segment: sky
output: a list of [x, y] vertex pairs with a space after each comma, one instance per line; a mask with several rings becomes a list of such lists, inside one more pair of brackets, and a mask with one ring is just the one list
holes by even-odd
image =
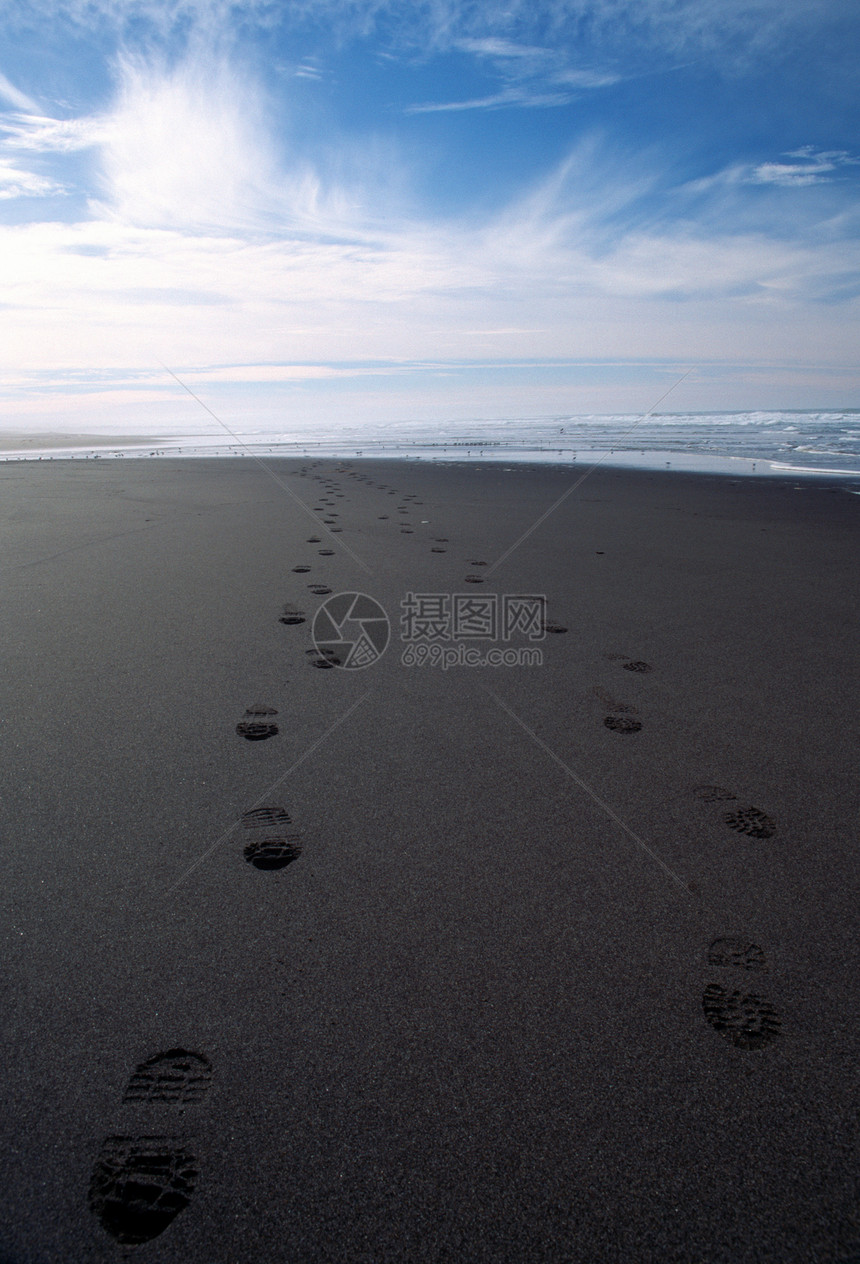
[[0, 430], [170, 434], [209, 420], [171, 372], [237, 432], [407, 419], [440, 420], [646, 411], [692, 367], [662, 407], [673, 411], [860, 407], [860, 132], [857, 108], [860, 7], [841, 0], [347, 0], [171, 0], [5, 0], [0, 11]]

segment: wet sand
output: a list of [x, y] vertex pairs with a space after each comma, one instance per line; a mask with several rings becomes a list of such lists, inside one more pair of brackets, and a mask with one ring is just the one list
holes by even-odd
[[[277, 482], [253, 461], [59, 462], [0, 466], [3, 590], [2, 821], [4, 1130], [0, 1261], [511, 1261], [846, 1261], [860, 1254], [858, 1051], [858, 747], [855, 580], [860, 497], [822, 485], [599, 469], [531, 531], [573, 479], [561, 468], [271, 460]], [[399, 622], [405, 594], [546, 595], [549, 632], [541, 642], [542, 666], [403, 666]], [[316, 667], [310, 619], [323, 601], [307, 584], [371, 595], [389, 615], [393, 640], [365, 671]]]
[[3, 431], [0, 435], [0, 453], [9, 452], [21, 452], [29, 450], [43, 451], [93, 448], [116, 449], [126, 446], [147, 444], [156, 449], [165, 440], [144, 435], [76, 434], [17, 432]]

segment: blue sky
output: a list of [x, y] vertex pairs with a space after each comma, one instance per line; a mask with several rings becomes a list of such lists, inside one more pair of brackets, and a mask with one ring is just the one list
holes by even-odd
[[301, 0], [288, 4], [144, 0], [7, 0], [0, 17], [0, 205], [3, 428], [164, 432], [187, 425], [195, 405], [162, 370], [161, 360], [237, 429], [411, 418], [524, 417], [575, 412], [643, 411], [691, 365], [697, 366], [665, 406], [685, 410], [860, 406], [860, 153], [856, 78], [860, 9], [834, 0], [516, 0], [504, 4], [441, 0], [405, 5], [376, 0]]

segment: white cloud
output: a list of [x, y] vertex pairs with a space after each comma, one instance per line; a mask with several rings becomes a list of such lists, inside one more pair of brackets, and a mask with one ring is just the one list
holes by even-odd
[[342, 367], [326, 365], [291, 364], [245, 365], [241, 364], [201, 369], [193, 368], [182, 371], [182, 381], [191, 384], [212, 383], [243, 384], [351, 380], [361, 377], [391, 376], [407, 370], [394, 366], [369, 367], [359, 366]]
[[687, 193], [707, 193], [720, 186], [744, 185], [771, 185], [785, 187], [804, 187], [831, 182], [834, 178], [833, 173], [844, 167], [860, 165], [860, 160], [843, 150], [817, 151], [811, 146], [805, 146], [782, 155], [800, 160], [792, 163], [769, 161], [757, 164], [747, 163], [736, 163], [711, 176], [690, 182], [683, 187]]
[[456, 46], [465, 51], [471, 52], [481, 57], [542, 59], [550, 55], [548, 49], [538, 46], [524, 45], [496, 37], [486, 37], [482, 39], [471, 38], [457, 41]]
[[574, 88], [593, 89], [610, 86], [619, 82], [623, 76], [611, 72], [572, 68], [554, 71], [551, 76], [552, 83], [567, 84]]
[[399, 174], [407, 163], [382, 142], [353, 142], [339, 146], [332, 135], [317, 146], [314, 165], [291, 154], [283, 137], [275, 135], [266, 98], [246, 70], [221, 57], [201, 51], [173, 65], [126, 56], [117, 60], [118, 88], [114, 104], [100, 115], [78, 120], [14, 122], [10, 143], [20, 150], [95, 148], [98, 198], [91, 203], [92, 216], [136, 225], [197, 232], [266, 234], [296, 233], [352, 239], [357, 221], [364, 232], [375, 208], [380, 223], [396, 213]]
[[63, 186], [45, 176], [23, 170], [0, 158], [0, 199], [7, 200], [23, 197], [40, 197], [63, 193], [67, 191]]
[[820, 164], [816, 166], [770, 162], [761, 164], [750, 169], [745, 177], [747, 183], [780, 185], [787, 187], [800, 187], [821, 182], [827, 178], [824, 173], [834, 170], [833, 164]]
[[204, 59], [191, 60], [169, 69], [127, 57], [119, 62], [120, 86], [117, 102], [101, 122], [100, 162], [103, 212], [130, 223], [163, 227], [190, 226], [259, 227], [262, 213], [269, 210], [271, 188], [277, 182], [276, 163], [267, 139], [263, 107], [252, 82], [227, 64]]
[[39, 107], [35, 101], [17, 88], [6, 76], [0, 73], [0, 98], [4, 99], [19, 110], [38, 113]]
[[0, 117], [0, 132], [4, 137], [3, 144], [6, 149], [39, 152], [69, 153], [92, 148], [108, 139], [108, 127], [105, 119], [97, 116], [66, 119], [57, 119], [40, 115], [19, 115]]
[[514, 107], [527, 108], [545, 108], [567, 104], [571, 99], [571, 93], [545, 91], [535, 88], [521, 86], [506, 88], [499, 92], [484, 97], [455, 101], [418, 104], [406, 107], [404, 113], [411, 114], [450, 112], [483, 109], [491, 110]]
[[807, 146], [786, 154], [787, 157], [794, 157], [802, 160], [794, 163], [782, 163], [774, 162], [764, 163], [752, 168], [746, 178], [750, 183], [775, 184], [788, 187], [795, 186], [803, 186], [830, 181], [832, 172], [845, 165], [857, 165], [860, 161], [844, 151], [816, 151]]

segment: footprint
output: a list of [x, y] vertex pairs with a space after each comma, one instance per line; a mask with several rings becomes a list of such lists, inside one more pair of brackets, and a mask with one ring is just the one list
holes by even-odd
[[440, 554], [444, 554], [447, 550], [443, 547], [439, 546], [432, 546], [430, 551], [434, 553]]
[[105, 1138], [93, 1169], [89, 1190], [89, 1205], [107, 1233], [122, 1245], [141, 1245], [163, 1232], [190, 1201], [199, 1175], [198, 1163], [186, 1139], [149, 1133], [149, 1126], [164, 1119], [164, 1108], [181, 1114], [185, 1106], [199, 1103], [208, 1091], [212, 1076], [212, 1065], [203, 1055], [176, 1048], [148, 1059], [134, 1070], [122, 1099], [128, 1125], [142, 1124], [143, 1135], [115, 1135]]
[[259, 807], [244, 814], [242, 820], [244, 829], [253, 833], [244, 850], [244, 859], [257, 869], [271, 871], [283, 868], [301, 855], [300, 834], [289, 832], [288, 828], [292, 823], [291, 817], [283, 807]]
[[305, 573], [309, 572], [311, 568], [307, 565], [301, 564], [302, 565], [297, 565], [292, 568], [294, 573]]
[[312, 543], [320, 543], [322, 538], [318, 537], [309, 537], [307, 542]]
[[315, 583], [308, 585], [310, 591], [316, 595], [326, 595], [331, 593], [332, 591], [330, 586]]
[[254, 705], [245, 710], [245, 718], [236, 725], [236, 732], [250, 741], [264, 740], [278, 734], [278, 726], [268, 718], [278, 714], [277, 710], [263, 705]]
[[629, 734], [642, 730], [642, 722], [635, 718], [638, 714], [637, 708], [629, 704], [622, 703], [614, 698], [610, 693], [599, 686], [592, 687], [592, 693], [606, 705], [612, 713], [604, 717], [604, 725], [612, 731]]
[[479, 584], [484, 582], [483, 577], [476, 575], [466, 575], [464, 582], [474, 584]]
[[[706, 985], [702, 1001], [706, 1021], [737, 1048], [749, 1050], [761, 1049], [774, 1040], [781, 1030], [781, 1020], [773, 1005], [757, 993], [727, 988], [715, 983]], [[767, 971], [767, 963], [764, 951], [756, 944], [738, 937], [722, 937], [712, 941], [707, 954], [708, 965], [725, 969]]]
[[334, 556], [334, 550], [330, 549], [323, 549], [318, 551], [320, 556]]
[[[723, 822], [737, 832], [756, 839], [767, 839], [774, 836], [777, 828], [774, 820], [759, 808], [747, 805], [735, 808], [723, 813]], [[723, 787], [714, 785], [700, 785], [693, 788], [692, 793], [703, 802], [711, 803], [724, 802], [737, 802], [737, 796]]]
[[546, 623], [543, 627], [544, 633], [557, 634], [567, 633], [568, 629], [566, 626], [554, 623]]
[[629, 671], [644, 674], [652, 672], [655, 669], [649, 664], [641, 660], [631, 660], [626, 654], [614, 653], [604, 653], [603, 656], [607, 660], [620, 663], [623, 668]]

